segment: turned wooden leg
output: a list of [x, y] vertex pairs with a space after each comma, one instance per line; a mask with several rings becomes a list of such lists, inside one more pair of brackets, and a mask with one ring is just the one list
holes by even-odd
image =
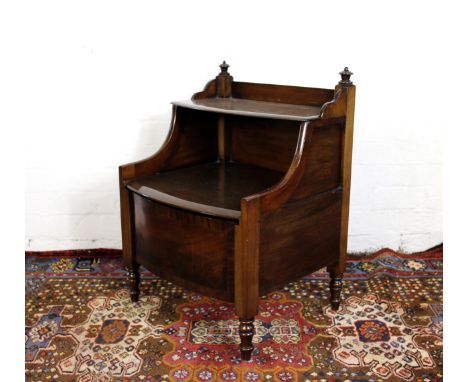
[[338, 274], [340, 275], [333, 275], [331, 276], [330, 287], [331, 294], [330, 301], [332, 309], [336, 311], [337, 309], [338, 311], [340, 303], [340, 299], [343, 283], [342, 278], [342, 274]]
[[132, 302], [137, 302], [139, 298], [139, 288], [140, 278], [139, 265], [135, 265], [127, 269], [127, 282], [129, 289], [130, 297]]
[[328, 267], [328, 271], [330, 274], [331, 279], [330, 282], [330, 301], [332, 309], [335, 311], [339, 309], [341, 292], [342, 291], [343, 283], [342, 279], [344, 275], [338, 271], [338, 270], [336, 265]]
[[238, 315], [239, 319], [240, 351], [242, 360], [246, 361], [250, 360], [254, 349], [253, 342], [254, 332], [255, 334], [254, 319], [258, 312], [260, 286], [259, 273], [259, 237], [260, 227], [259, 222], [260, 202], [260, 198], [255, 198], [255, 200], [246, 202], [246, 200], [242, 198], [242, 212], [240, 224], [235, 229], [235, 240], [234, 285], [236, 314]]
[[238, 321], [240, 322], [239, 327], [239, 333], [241, 342], [240, 346], [241, 356], [242, 360], [246, 360], [246, 361], [250, 360], [253, 349], [254, 349], [253, 344], [253, 337], [255, 333], [254, 322], [254, 318], [246, 319], [241, 319]]

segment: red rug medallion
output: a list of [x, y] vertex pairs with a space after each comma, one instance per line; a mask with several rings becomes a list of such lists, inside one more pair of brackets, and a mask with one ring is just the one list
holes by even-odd
[[429, 382], [442, 380], [442, 250], [436, 250], [410, 256], [386, 250], [370, 256], [350, 257], [340, 310], [336, 312], [330, 310], [327, 274], [313, 274], [263, 298], [255, 323], [254, 352], [250, 362], [240, 360], [238, 325], [233, 305], [192, 293], [144, 273], [140, 302], [132, 304], [125, 286], [124, 275], [119, 258], [114, 256], [91, 258], [28, 256], [26, 263], [26, 381], [100, 382], [209, 381], [370, 381], [398, 381]]

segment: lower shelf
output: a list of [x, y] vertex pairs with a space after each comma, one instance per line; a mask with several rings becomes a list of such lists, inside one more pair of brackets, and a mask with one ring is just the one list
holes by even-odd
[[195, 212], [227, 219], [238, 220], [240, 216], [240, 202], [242, 198], [267, 189], [279, 182], [284, 174], [280, 172], [246, 164], [236, 163], [221, 163], [215, 162], [158, 173], [152, 176], [138, 179], [128, 183], [126, 188], [149, 199], [168, 205]]

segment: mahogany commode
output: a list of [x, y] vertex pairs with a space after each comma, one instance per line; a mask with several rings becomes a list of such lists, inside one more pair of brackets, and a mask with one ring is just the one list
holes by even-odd
[[338, 310], [347, 249], [347, 244], [355, 88], [350, 79], [351, 73], [346, 67], [340, 74], [342, 79], [334, 89], [328, 89], [236, 82], [228, 72], [228, 65], [223, 62], [219, 75], [188, 101], [174, 102], [170, 130], [166, 141], [157, 153], [145, 160], [121, 166], [119, 170], [123, 252], [132, 302], [139, 299], [139, 265], [163, 278], [200, 293], [235, 303], [239, 319], [240, 349], [243, 360], [249, 360], [253, 349], [254, 319], [258, 309], [259, 297], [311, 272], [326, 266], [331, 276], [331, 307]]

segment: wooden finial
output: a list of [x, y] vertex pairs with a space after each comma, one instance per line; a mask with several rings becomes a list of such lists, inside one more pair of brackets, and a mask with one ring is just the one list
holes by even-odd
[[224, 98], [231, 97], [232, 91], [231, 87], [233, 80], [233, 78], [228, 72], [229, 65], [224, 61], [220, 66], [221, 71], [216, 78], [216, 93], [217, 97]]
[[220, 65], [219, 66], [221, 69], [220, 75], [229, 75], [228, 70], [229, 66], [223, 59], [223, 63]]
[[344, 70], [339, 73], [341, 76], [341, 80], [339, 83], [344, 86], [348, 86], [352, 85], [352, 80], [351, 82], [350, 78], [353, 73], [350, 71], [349, 71], [348, 67], [345, 67]]

